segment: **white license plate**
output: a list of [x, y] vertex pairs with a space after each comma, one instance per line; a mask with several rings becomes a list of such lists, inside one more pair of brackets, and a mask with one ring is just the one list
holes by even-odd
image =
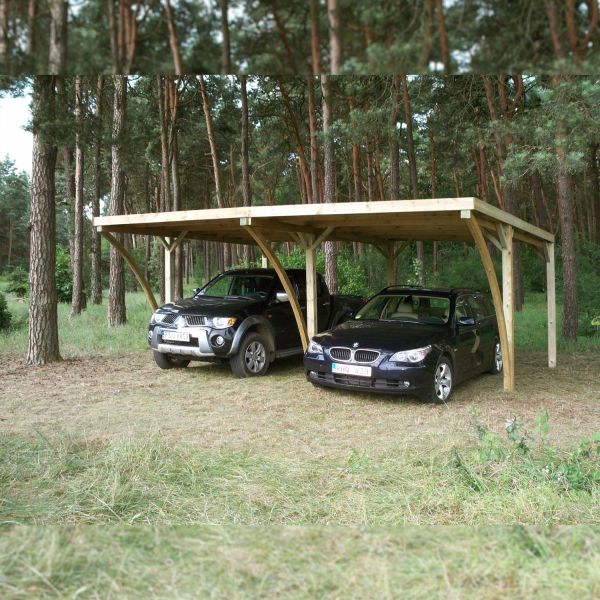
[[162, 336], [163, 340], [173, 341], [190, 342], [190, 334], [186, 332], [172, 331], [163, 331]]
[[372, 377], [372, 368], [367, 366], [362, 366], [345, 364], [333, 363], [332, 366], [332, 372], [340, 374], [353, 375], [365, 377]]

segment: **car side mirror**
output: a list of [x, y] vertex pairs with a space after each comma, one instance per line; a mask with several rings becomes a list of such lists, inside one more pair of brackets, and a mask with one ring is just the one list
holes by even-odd
[[276, 300], [279, 302], [289, 302], [289, 298], [287, 293], [285, 292], [277, 292], [276, 295]]
[[356, 315], [355, 311], [351, 309], [348, 309], [343, 315], [343, 319], [341, 320], [345, 321], [349, 320], [354, 319], [355, 315]]
[[458, 319], [457, 325], [463, 327], [475, 326], [475, 319], [472, 317], [462, 317]]

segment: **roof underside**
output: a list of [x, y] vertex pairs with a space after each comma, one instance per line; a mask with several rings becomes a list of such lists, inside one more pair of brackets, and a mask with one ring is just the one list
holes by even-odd
[[385, 201], [348, 203], [260, 206], [166, 212], [99, 217], [94, 218], [94, 225], [101, 231], [175, 237], [187, 231], [186, 238], [248, 244], [255, 243], [243, 225], [259, 228], [269, 241], [296, 241], [297, 232], [320, 235], [327, 231], [323, 239], [375, 243], [411, 240], [468, 241], [472, 239], [465, 220], [474, 215], [484, 229], [495, 235], [498, 224], [513, 225], [515, 238], [536, 245], [554, 241], [554, 236], [508, 213], [472, 197], [460, 198]]

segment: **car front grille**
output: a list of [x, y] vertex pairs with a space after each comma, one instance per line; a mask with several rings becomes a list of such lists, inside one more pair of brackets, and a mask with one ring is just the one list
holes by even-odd
[[375, 361], [379, 357], [380, 353], [376, 351], [370, 350], [356, 350], [354, 354], [354, 361], [360, 363], [371, 363]]
[[206, 325], [206, 318], [205, 316], [197, 315], [185, 315], [185, 319], [187, 326], [201, 326]]
[[351, 350], [350, 348], [342, 347], [332, 347], [329, 352], [331, 359], [348, 362], [369, 364], [374, 362], [379, 358], [380, 354], [378, 351], [370, 350]]
[[329, 353], [331, 357], [336, 360], [347, 361], [351, 360], [352, 353], [349, 348], [339, 347], [334, 347], [330, 349]]
[[167, 324], [165, 325], [173, 324], [179, 316], [176, 314], [168, 314], [159, 322], [162, 324]]

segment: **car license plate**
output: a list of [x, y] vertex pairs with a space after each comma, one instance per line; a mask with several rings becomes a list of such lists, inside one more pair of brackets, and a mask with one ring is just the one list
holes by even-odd
[[173, 341], [190, 342], [190, 334], [186, 332], [174, 331], [169, 331], [163, 330], [162, 335], [163, 340]]
[[332, 363], [332, 372], [339, 374], [353, 375], [365, 377], [372, 377], [372, 368], [367, 366], [352, 365], [346, 364]]

